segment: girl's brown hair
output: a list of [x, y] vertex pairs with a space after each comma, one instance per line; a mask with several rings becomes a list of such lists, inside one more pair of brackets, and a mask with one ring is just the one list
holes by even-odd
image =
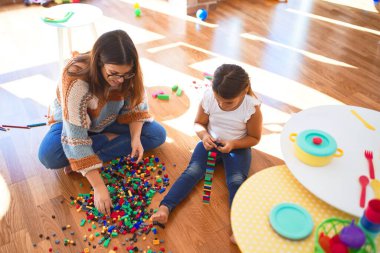
[[121, 30], [115, 30], [103, 34], [98, 38], [90, 52], [76, 56], [67, 66], [66, 70], [69, 76], [74, 76], [83, 79], [89, 83], [89, 91], [96, 96], [103, 98], [106, 96], [107, 87], [107, 82], [104, 78], [101, 69], [105, 64], [124, 65], [132, 65], [132, 70], [130, 71], [136, 74], [133, 78], [125, 80], [122, 85], [121, 92], [125, 98], [130, 98], [130, 106], [133, 107], [142, 102], [144, 95], [143, 77], [142, 74], [137, 51], [133, 42], [127, 33]]
[[224, 64], [219, 66], [214, 73], [213, 81], [212, 86], [213, 91], [221, 97], [225, 99], [230, 99], [238, 97], [248, 86], [247, 94], [256, 97], [252, 90], [249, 76], [245, 70], [241, 67], [237, 65], [233, 64]]

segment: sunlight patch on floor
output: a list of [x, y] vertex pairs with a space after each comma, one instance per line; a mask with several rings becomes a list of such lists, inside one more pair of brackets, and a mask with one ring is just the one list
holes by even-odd
[[259, 143], [254, 148], [262, 152], [266, 153], [275, 157], [283, 160], [283, 157], [280, 144], [281, 142], [281, 134], [268, 134], [266, 135], [262, 135], [261, 139]]
[[374, 1], [372, 0], [323, 0], [323, 1], [341, 5], [349, 7], [351, 7], [367, 11], [372, 12], [378, 12], [375, 7], [374, 5]]
[[[140, 58], [140, 62], [142, 67], [143, 73], [149, 73], [149, 75], [144, 75], [144, 83], [146, 87], [150, 87], [161, 86], [171, 87], [176, 84], [177, 84], [182, 88], [185, 95], [189, 97], [190, 102], [189, 109], [179, 116], [173, 119], [167, 120], [163, 120], [162, 123], [171, 127], [178, 131], [190, 136], [195, 136], [193, 128], [193, 124], [194, 120], [200, 100], [202, 97], [202, 90], [195, 89], [192, 85], [193, 81], [202, 82], [202, 80], [193, 77], [177, 71], [165, 66], [145, 58]], [[171, 96], [175, 96], [173, 93]]]
[[317, 15], [301, 11], [295, 9], [288, 8], [286, 11], [311, 18], [329, 23], [353, 29], [360, 31], [371, 33], [376, 35], [380, 35], [380, 31], [355, 25], [345, 22]]
[[0, 12], [0, 39], [0, 53], [1, 57], [0, 66], [0, 74], [33, 67], [56, 61], [58, 60], [58, 49], [57, 32], [55, 28], [49, 27], [42, 22], [40, 18], [44, 8], [30, 6], [32, 7], [8, 11], [4, 12]]
[[111, 17], [104, 16], [103, 18], [96, 23], [96, 27], [98, 34], [99, 35], [100, 35], [106, 32], [114, 30], [119, 29], [126, 31], [136, 45], [148, 42], [165, 38], [165, 35], [156, 33], [137, 26], [131, 25], [125, 22], [120, 21]]
[[192, 45], [185, 42], [173, 42], [175, 43], [171, 43], [164, 45], [152, 48], [147, 49], [147, 51], [151, 53], [155, 53], [173, 48], [182, 46], [187, 47], [212, 56], [220, 56], [220, 54], [214, 53], [208, 50]]
[[174, 143], [174, 140], [170, 137], [167, 136], [165, 142], [168, 143]]
[[277, 46], [280, 47], [299, 53], [311, 59], [321, 62], [329, 64], [334, 65], [351, 68], [358, 68], [354, 66], [331, 58], [329, 58], [324, 56], [300, 49], [286, 45], [282, 43], [278, 42], [259, 36], [249, 33], [245, 33], [241, 34], [241, 37], [251, 40], [264, 42], [264, 43]]
[[184, 72], [177, 71], [171, 68], [148, 59], [141, 56], [140, 61], [143, 73], [148, 73], [144, 75], [144, 85], [147, 87], [160, 86], [164, 86], [171, 87], [175, 84], [179, 84], [186, 92], [193, 92], [193, 90], [188, 90], [188, 85], [194, 81], [194, 80], [201, 81], [201, 80], [189, 75], [182, 73]]
[[2, 175], [0, 173], [0, 198], [1, 202], [0, 209], [0, 220], [2, 219], [8, 210], [10, 205], [10, 193], [7, 185]]
[[0, 89], [3, 89], [8, 92], [12, 94], [16, 97], [20, 99], [30, 99], [41, 105], [45, 106], [47, 108], [52, 102], [55, 97], [56, 91], [56, 82], [53, 81], [41, 75], [37, 75], [22, 79], [20, 79], [7, 83], [1, 84]]
[[291, 115], [275, 108], [269, 106], [265, 104], [261, 104], [261, 109], [263, 116], [263, 130], [271, 132], [268, 134], [263, 134], [260, 142], [255, 148], [261, 151], [271, 155], [280, 159], [283, 159], [281, 149], [280, 143], [280, 139], [281, 133], [286, 122], [290, 119]]

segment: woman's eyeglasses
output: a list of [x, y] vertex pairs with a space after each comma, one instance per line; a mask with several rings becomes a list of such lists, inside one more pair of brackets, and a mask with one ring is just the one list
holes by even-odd
[[126, 80], [133, 78], [135, 75], [135, 73], [127, 73], [123, 75], [115, 74], [108, 74], [106, 71], [107, 77], [108, 79], [112, 81], [116, 80], [120, 80], [118, 79], [123, 78], [123, 81]]

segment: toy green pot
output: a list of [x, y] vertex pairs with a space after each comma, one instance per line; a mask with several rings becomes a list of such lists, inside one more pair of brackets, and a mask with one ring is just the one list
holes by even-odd
[[343, 150], [337, 147], [336, 141], [332, 136], [327, 133], [320, 130], [316, 130], [315, 129], [302, 131], [300, 134], [295, 133], [291, 133], [289, 137], [292, 142], [294, 142], [295, 154], [298, 159], [304, 163], [311, 166], [317, 167], [321, 167], [326, 165], [330, 163], [334, 157], [341, 157], [343, 154]]

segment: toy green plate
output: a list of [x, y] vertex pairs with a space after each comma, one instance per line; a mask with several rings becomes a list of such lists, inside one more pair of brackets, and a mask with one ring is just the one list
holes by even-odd
[[312, 231], [314, 226], [312, 218], [307, 210], [300, 206], [295, 204], [289, 203], [282, 203], [277, 205], [271, 210], [270, 215], [270, 223], [272, 227], [277, 233], [286, 238], [294, 240], [299, 240], [305, 238], [310, 235]]

